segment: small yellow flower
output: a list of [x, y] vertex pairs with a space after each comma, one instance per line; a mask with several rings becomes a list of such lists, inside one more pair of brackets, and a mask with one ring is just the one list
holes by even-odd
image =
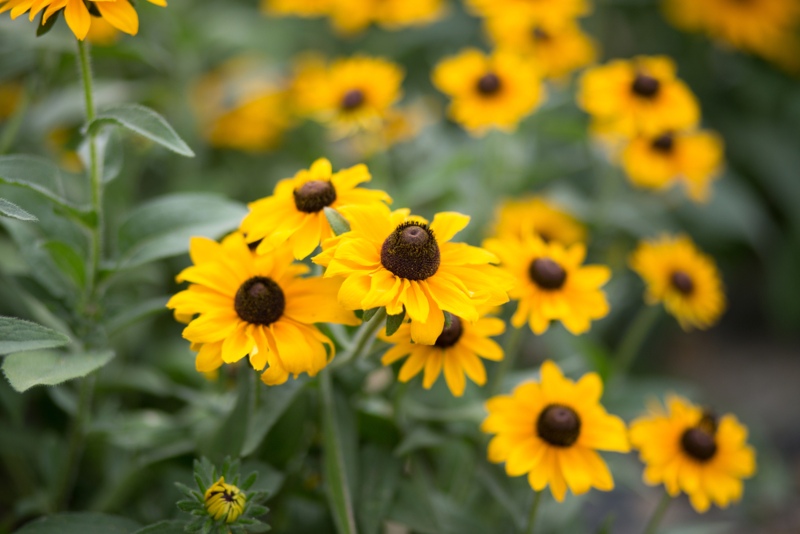
[[277, 16], [317, 17], [327, 15], [330, 11], [333, 0], [261, 0], [262, 11], [270, 15]]
[[546, 332], [552, 320], [559, 320], [568, 331], [576, 335], [584, 333], [590, 329], [591, 321], [605, 317], [610, 309], [604, 293], [600, 288], [610, 279], [611, 272], [608, 267], [600, 265], [581, 265], [585, 258], [586, 248], [581, 242], [568, 247], [558, 242], [546, 243], [531, 232], [521, 237], [504, 236], [486, 241], [483, 245], [501, 258], [501, 266], [517, 279], [517, 285], [509, 294], [512, 300], [518, 300], [518, 307], [511, 321], [517, 329], [527, 322], [534, 333], [538, 335]]
[[406, 382], [424, 370], [423, 388], [430, 389], [443, 369], [446, 382], [452, 394], [458, 397], [463, 395], [466, 384], [465, 375], [478, 385], [483, 386], [486, 382], [486, 372], [481, 358], [496, 361], [503, 360], [503, 350], [498, 344], [489, 338], [504, 333], [505, 323], [500, 319], [493, 317], [482, 317], [472, 324], [455, 316], [451, 316], [451, 324], [445, 327], [433, 345], [426, 345], [412, 342], [409, 323], [403, 324], [393, 336], [380, 335], [381, 339], [395, 345], [385, 353], [381, 361], [385, 365], [390, 365], [404, 357], [408, 356], [399, 373], [398, 379], [402, 382]]
[[569, 245], [586, 240], [586, 230], [583, 224], [553, 203], [541, 197], [531, 197], [526, 199], [503, 202], [498, 211], [495, 233], [498, 237], [508, 235], [519, 238], [528, 233], [532, 232], [546, 242], [555, 241], [565, 245]]
[[377, 24], [386, 29], [395, 30], [406, 27], [427, 25], [440, 19], [445, 14], [445, 0], [332, 0], [330, 13], [334, 27], [340, 32], [347, 35], [360, 32], [373, 23]]
[[220, 477], [214, 484], [207, 489], [204, 496], [206, 509], [211, 517], [217, 521], [225, 517], [225, 523], [233, 523], [242, 515], [247, 500], [245, 494], [236, 486], [225, 483], [224, 477]]
[[629, 452], [629, 445], [624, 422], [618, 417], [608, 414], [599, 401], [603, 390], [602, 381], [597, 373], [588, 373], [576, 382], [564, 377], [558, 366], [551, 361], [545, 361], [541, 368], [541, 381], [522, 383], [509, 395], [496, 396], [487, 401], [486, 408], [489, 413], [481, 427], [482, 432], [496, 434], [489, 443], [488, 460], [494, 463], [504, 463], [508, 476], [528, 475], [529, 485], [538, 492], [549, 486], [552, 494], [557, 501], [563, 501], [568, 487], [577, 496], [594, 488], [607, 492], [614, 488], [613, 478], [605, 462], [596, 451]]
[[642, 479], [649, 485], [664, 484], [667, 492], [674, 497], [682, 491], [688, 495], [695, 510], [702, 513], [708, 510], [712, 502], [722, 508], [740, 500], [743, 492], [743, 479], [751, 477], [756, 471], [755, 450], [747, 444], [747, 430], [734, 415], [727, 414], [719, 418], [678, 396], [670, 396], [667, 400], [667, 412], [658, 405], [652, 407], [648, 415], [634, 421], [630, 428], [630, 439], [634, 448], [639, 450], [641, 460], [646, 464]]
[[497, 51], [488, 56], [476, 49], [467, 49], [459, 54], [441, 61], [435, 68], [432, 74], [433, 83], [438, 89], [452, 98], [448, 111], [450, 117], [474, 135], [482, 136], [492, 127], [508, 132], [514, 131], [521, 120], [534, 111], [543, 98], [543, 88], [535, 62], [530, 59], [508, 51]]
[[322, 241], [334, 236], [324, 211], [325, 207], [339, 209], [345, 206], [390, 203], [392, 199], [383, 191], [358, 188], [359, 184], [370, 181], [371, 176], [366, 166], [362, 164], [334, 173], [329, 160], [322, 158], [313, 163], [309, 170], [301, 170], [292, 178], [283, 179], [276, 186], [272, 195], [249, 204], [250, 211], [241, 224], [240, 229], [246, 236], [249, 243], [259, 243], [256, 250], [260, 254], [266, 254], [284, 243], [288, 243], [296, 259], [304, 259], [314, 251]]
[[510, 13], [515, 13], [522, 17], [531, 14], [540, 17], [555, 20], [563, 20], [587, 14], [592, 9], [588, 0], [466, 0], [467, 7], [478, 16], [488, 17]]
[[599, 122], [604, 131], [630, 136], [640, 133], [647, 135], [657, 135], [669, 130], [680, 130], [694, 127], [700, 119], [699, 107], [696, 98], [686, 84], [676, 78], [676, 67], [672, 60], [663, 56], [648, 57], [640, 56], [630, 60], [614, 60], [602, 66], [588, 69], [581, 78], [578, 99], [580, 106]]
[[697, 249], [691, 239], [685, 236], [672, 237], [664, 236], [658, 239], [642, 242], [632, 254], [630, 258], [630, 267], [643, 278], [647, 286], [645, 299], [650, 305], [662, 302], [669, 313], [676, 317], [684, 331], [693, 328], [706, 329], [715, 324], [725, 309], [725, 297], [719, 272], [712, 258]]

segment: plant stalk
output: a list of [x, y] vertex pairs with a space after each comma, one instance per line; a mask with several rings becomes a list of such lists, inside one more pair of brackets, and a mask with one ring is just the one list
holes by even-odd
[[386, 313], [385, 308], [380, 308], [368, 322], [362, 324], [356, 333], [347, 352], [332, 364], [332, 368], [337, 368], [353, 360], [361, 357], [367, 353], [373, 342], [378, 331], [384, 324], [386, 317]]
[[541, 498], [542, 491], [536, 491], [533, 500], [528, 518], [527, 527], [524, 534], [533, 534], [535, 530], [535, 522]]
[[68, 445], [66, 461], [63, 467], [55, 490], [52, 508], [54, 512], [59, 510], [66, 509], [71, 491], [77, 477], [79, 462], [83, 447], [83, 441], [89, 421], [95, 378], [92, 374], [81, 379], [80, 384], [78, 408], [76, 416], [73, 421]]
[[662, 498], [650, 519], [644, 531], [644, 534], [656, 534], [656, 533], [663, 518], [673, 499], [669, 494], [665, 492]]
[[649, 334], [661, 315], [661, 308], [658, 306], [647, 305], [641, 308], [625, 333], [619, 347], [612, 369], [615, 374], [626, 374], [642, 347]]

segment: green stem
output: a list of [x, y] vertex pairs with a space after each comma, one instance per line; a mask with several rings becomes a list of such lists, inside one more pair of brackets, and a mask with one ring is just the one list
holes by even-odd
[[625, 333], [619, 347], [613, 367], [613, 371], [616, 373], [626, 374], [635, 359], [648, 335], [661, 315], [661, 308], [658, 306], [652, 306], [648, 305], [641, 308]]
[[54, 512], [66, 508], [72, 488], [77, 474], [79, 461], [83, 446], [83, 440], [88, 424], [94, 387], [94, 376], [90, 375], [81, 379], [77, 414], [73, 421], [68, 446], [66, 460], [61, 472], [54, 495], [52, 508]]
[[644, 531], [644, 534], [656, 534], [660, 524], [667, 510], [673, 499], [669, 494], [665, 493], [650, 519]]
[[521, 345], [524, 326], [520, 328], [512, 328], [506, 335], [504, 346], [504, 358], [500, 362], [489, 389], [490, 395], [498, 395], [501, 391], [505, 377], [513, 368], [519, 353]]
[[359, 358], [368, 351], [371, 346], [377, 332], [384, 324], [386, 317], [386, 313], [385, 308], [381, 308], [368, 322], [363, 323], [355, 335], [349, 349], [344, 355], [340, 357], [332, 364], [332, 368], [337, 368], [355, 359]]
[[541, 498], [542, 491], [535, 492], [528, 519], [527, 527], [524, 534], [533, 534], [535, 530], [535, 522], [537, 513]]

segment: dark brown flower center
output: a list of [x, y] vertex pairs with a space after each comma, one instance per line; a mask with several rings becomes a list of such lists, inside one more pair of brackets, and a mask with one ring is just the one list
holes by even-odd
[[293, 191], [296, 208], [300, 211], [307, 213], [315, 213], [330, 205], [336, 200], [337, 196], [335, 188], [331, 182], [320, 180], [313, 180], [305, 183], [299, 188]]
[[712, 459], [715, 455], [717, 451], [717, 446], [715, 437], [717, 428], [717, 423], [716, 418], [712, 413], [705, 411], [697, 425], [686, 430], [681, 437], [681, 446], [685, 452], [693, 458], [701, 462], [706, 462]]
[[660, 90], [660, 83], [658, 79], [644, 74], [638, 73], [634, 80], [631, 87], [632, 91], [637, 95], [644, 98], [654, 98]]
[[477, 83], [477, 88], [478, 92], [485, 96], [495, 95], [500, 90], [502, 85], [499, 77], [495, 73], [489, 72], [480, 78]]
[[442, 348], [447, 348], [457, 344], [463, 333], [463, 328], [461, 320], [456, 315], [451, 315], [451, 320], [450, 325], [445, 327], [435, 342], [435, 346]]
[[244, 321], [251, 324], [266, 325], [272, 324], [282, 316], [285, 309], [285, 297], [283, 291], [275, 281], [266, 277], [257, 276], [249, 279], [240, 286], [234, 298], [234, 308], [239, 317]]
[[694, 289], [694, 284], [692, 279], [686, 272], [678, 270], [672, 273], [670, 280], [672, 285], [676, 290], [684, 295], [690, 295]]
[[663, 134], [656, 138], [652, 140], [651, 144], [651, 148], [656, 151], [666, 154], [668, 154], [672, 152], [674, 148], [674, 135], [670, 132]]
[[550, 291], [560, 289], [566, 281], [567, 275], [566, 271], [556, 262], [548, 258], [537, 258], [529, 265], [529, 277], [539, 288]]
[[537, 421], [536, 426], [537, 433], [539, 437], [551, 445], [558, 447], [568, 447], [575, 443], [580, 435], [581, 421], [577, 413], [569, 407], [557, 404], [551, 404], [542, 411]]
[[261, 243], [262, 243], [263, 239], [258, 240], [251, 243], [248, 243], [248, 247], [250, 251], [255, 252]]
[[230, 492], [226, 490], [222, 492], [222, 497], [226, 502], [231, 503], [235, 502], [235, 494], [234, 492]]
[[399, 277], [411, 280], [425, 280], [436, 273], [440, 264], [440, 252], [437, 242], [433, 233], [426, 224], [414, 222], [406, 222], [397, 227], [385, 240], [381, 249], [381, 263], [388, 270]]
[[545, 42], [550, 40], [551, 38], [550, 34], [548, 33], [540, 27], [538, 26], [533, 28], [532, 35], [535, 41], [540, 42]]
[[351, 111], [363, 105], [365, 101], [365, 95], [363, 91], [359, 89], [352, 89], [345, 93], [341, 101], [341, 106], [343, 110]]

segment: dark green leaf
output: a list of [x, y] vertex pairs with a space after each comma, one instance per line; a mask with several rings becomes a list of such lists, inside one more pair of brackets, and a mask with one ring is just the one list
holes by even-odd
[[84, 260], [71, 246], [59, 241], [49, 241], [42, 246], [49, 252], [51, 257], [60, 270], [68, 276], [76, 285], [79, 289], [85, 287], [86, 281], [86, 265]]
[[83, 377], [105, 365], [114, 357], [113, 351], [77, 353], [65, 353], [54, 351], [33, 351], [8, 355], [3, 362], [2, 368], [5, 375], [12, 387], [19, 392], [23, 392], [37, 385], [55, 385], [76, 378]]
[[444, 436], [423, 426], [420, 426], [413, 429], [402, 441], [396, 448], [394, 452], [395, 456], [404, 456], [416, 450], [424, 448], [434, 447], [442, 444], [444, 440]]
[[44, 517], [27, 524], [17, 531], [16, 534], [133, 534], [141, 527], [135, 522], [126, 518], [96, 513], [62, 513]]
[[0, 183], [23, 187], [34, 191], [46, 197], [57, 204], [69, 206], [70, 210], [75, 208], [64, 199], [64, 194], [60, 171], [54, 164], [42, 158], [26, 155], [11, 155], [9, 156], [0, 156]]
[[15, 204], [7, 200], [0, 198], [0, 214], [16, 219], [24, 221], [38, 221], [37, 217], [31, 214]]
[[402, 462], [390, 453], [374, 446], [368, 446], [361, 455], [361, 473], [358, 515], [360, 530], [365, 534], [379, 534], [384, 520], [386, 519], [402, 472]]
[[109, 318], [106, 324], [109, 333], [116, 332], [150, 316], [167, 311], [166, 304], [169, 299], [168, 295], [160, 297], [156, 297], [140, 302], [131, 305]]
[[386, 335], [389, 336], [393, 335], [399, 328], [402, 324], [405, 318], [405, 308], [401, 313], [396, 315], [387, 315], [386, 322]]
[[366, 323], [371, 320], [380, 309], [381, 308], [372, 308], [368, 310], [363, 310], [361, 320]]
[[211, 439], [206, 443], [203, 451], [205, 455], [214, 461], [219, 461], [231, 454], [239, 456], [245, 442], [248, 431], [249, 422], [253, 413], [253, 399], [254, 387], [260, 386], [257, 373], [249, 367], [245, 367], [239, 376], [238, 395], [235, 405]]
[[325, 207], [324, 210], [325, 215], [335, 235], [337, 236], [350, 231], [350, 223], [336, 210], [329, 207]]
[[255, 386], [261, 388], [258, 409], [254, 411], [252, 420], [242, 450], [242, 456], [248, 456], [255, 451], [278, 420], [289, 407], [307, 383], [307, 379], [299, 378], [288, 382], [278, 387], [264, 388], [260, 383]]
[[33, 350], [59, 347], [67, 344], [71, 341], [66, 335], [35, 323], [16, 318], [0, 316], [0, 355]]
[[62, 10], [58, 10], [47, 19], [47, 21], [44, 21], [44, 10], [42, 13], [39, 26], [37, 27], [36, 34], [37, 37], [40, 37], [48, 33], [52, 29], [59, 18], [61, 11]]
[[162, 116], [153, 110], [137, 104], [122, 104], [99, 112], [96, 119], [88, 126], [89, 131], [97, 133], [102, 126], [109, 124], [120, 126], [139, 134], [166, 148], [184, 156], [193, 157], [194, 153]]
[[181, 521], [163, 521], [137, 530], [132, 534], [184, 534], [185, 530], [184, 529], [185, 523]]

